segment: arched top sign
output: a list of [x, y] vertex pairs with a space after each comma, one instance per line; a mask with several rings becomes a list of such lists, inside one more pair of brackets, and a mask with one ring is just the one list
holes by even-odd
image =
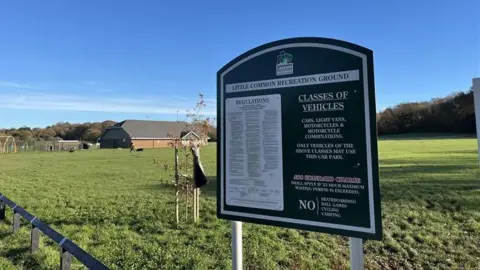
[[372, 51], [359, 45], [334, 39], [305, 37], [280, 40], [257, 47], [235, 58], [217, 72], [218, 121], [217, 126], [221, 141], [217, 144], [218, 164], [218, 216], [222, 218], [338, 234], [363, 238], [378, 239], [382, 236], [379, 196], [375, 95]]
[[372, 57], [373, 53], [370, 49], [360, 46], [356, 44], [340, 40], [328, 38], [310, 37], [301, 37], [297, 38], [292, 38], [275, 41], [259, 46], [248, 51], [232, 60], [219, 70], [218, 74], [224, 74], [231, 70], [232, 66], [236, 65], [240, 62], [241, 63], [246, 60], [253, 58], [273, 50], [279, 50], [297, 47], [321, 47], [329, 49], [336, 50], [355, 55], [360, 56]]

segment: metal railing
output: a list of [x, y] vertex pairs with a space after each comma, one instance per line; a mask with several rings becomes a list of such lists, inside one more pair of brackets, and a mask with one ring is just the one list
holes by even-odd
[[71, 269], [71, 264], [72, 256], [76, 258], [77, 260], [90, 269], [107, 270], [108, 268], [98, 260], [92, 256], [70, 240], [62, 235], [18, 205], [0, 193], [0, 221], [5, 219], [6, 206], [9, 206], [13, 211], [13, 233], [16, 233], [20, 228], [20, 217], [22, 217], [28, 221], [32, 225], [31, 232], [31, 251], [34, 252], [39, 248], [40, 232], [47, 236], [60, 246], [60, 270], [67, 270]]

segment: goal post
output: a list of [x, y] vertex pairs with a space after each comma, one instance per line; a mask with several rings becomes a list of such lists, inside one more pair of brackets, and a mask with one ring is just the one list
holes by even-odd
[[0, 136], [0, 153], [11, 153], [11, 152], [15, 153], [17, 152], [16, 141], [15, 143], [15, 138], [11, 136]]

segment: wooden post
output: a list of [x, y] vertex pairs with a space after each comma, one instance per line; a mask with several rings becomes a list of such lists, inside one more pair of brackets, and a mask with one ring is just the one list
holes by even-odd
[[200, 188], [197, 188], [197, 214], [196, 212], [197, 216], [197, 222], [199, 221], [200, 205]]
[[193, 172], [193, 188], [194, 212], [194, 222], [199, 222], [200, 204], [200, 187], [197, 187], [197, 179], [194, 178], [199, 176], [197, 175], [196, 174], [196, 166], [200, 164], [200, 152], [198, 147], [192, 147], [191, 152], [192, 150], [192, 156], [193, 160], [192, 162], [194, 167]]
[[189, 198], [189, 190], [190, 188], [188, 184], [188, 178], [185, 178], [184, 188], [185, 192], [185, 220], [187, 223], [188, 219], [188, 211], [189, 201], [188, 196]]
[[188, 221], [188, 209], [189, 203], [188, 205], [189, 200], [190, 190], [189, 180], [188, 171], [188, 151], [186, 150], [184, 151], [185, 157], [185, 171], [184, 173], [185, 177], [186, 195], [186, 210], [185, 208], [186, 214], [186, 221]]
[[197, 189], [194, 185], [193, 188], [193, 199], [192, 197], [193, 205], [193, 218], [195, 224], [197, 221], [197, 197], [196, 199], [197, 193]]
[[[196, 196], [197, 188], [196, 190], [195, 178], [194, 169], [193, 167], [192, 174], [192, 198], [193, 222], [195, 223], [197, 222], [197, 218], [196, 214], [197, 210], [197, 203]], [[192, 156], [192, 165], [195, 166], [195, 159], [194, 148], [191, 148]]]
[[70, 270], [71, 268], [72, 255], [67, 251], [61, 247], [60, 248], [60, 269], [63, 270]]
[[178, 160], [178, 149], [176, 144], [175, 147], [175, 183], [176, 187], [175, 204], [176, 222], [178, 226], [179, 223], [179, 183]]
[[[193, 219], [194, 223], [197, 223], [198, 221], [197, 210], [198, 212], [198, 202], [197, 198], [198, 194], [198, 189], [196, 185], [195, 173], [195, 169], [193, 169], [192, 172], [192, 179], [193, 199], [192, 197], [193, 203]], [[195, 166], [195, 161], [196, 163], [195, 157], [196, 159], [195, 152], [195, 148], [191, 148], [192, 156], [192, 165]]]
[[0, 220], [5, 220], [5, 213], [6, 207], [3, 201], [0, 201]]
[[31, 237], [31, 252], [35, 252], [39, 248], [40, 236], [40, 230], [34, 226], [32, 224]]
[[13, 233], [15, 233], [19, 231], [20, 227], [20, 218], [21, 218], [20, 214], [16, 213], [14, 209], [13, 222]]

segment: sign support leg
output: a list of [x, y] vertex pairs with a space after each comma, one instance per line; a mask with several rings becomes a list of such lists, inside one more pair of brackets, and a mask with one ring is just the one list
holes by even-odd
[[351, 270], [362, 270], [364, 269], [363, 260], [363, 242], [361, 238], [357, 238], [349, 237], [350, 254]]
[[233, 261], [232, 259], [233, 265], [233, 270], [242, 270], [243, 268], [243, 255], [242, 240], [243, 236], [242, 227], [242, 222], [234, 221], [232, 221], [232, 253]]

